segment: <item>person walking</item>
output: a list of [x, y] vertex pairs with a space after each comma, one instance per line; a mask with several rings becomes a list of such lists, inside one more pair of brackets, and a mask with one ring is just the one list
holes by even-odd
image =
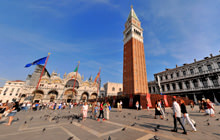
[[109, 102], [107, 102], [105, 107], [106, 111], [106, 120], [109, 120], [109, 116], [110, 108], [109, 110], [110, 105]]
[[193, 112], [194, 106], [194, 102], [192, 100], [190, 103], [190, 106]]
[[199, 109], [199, 114], [201, 112], [203, 108], [202, 107], [202, 103], [199, 99], [198, 101]]
[[187, 121], [191, 126], [193, 130], [192, 131], [192, 132], [196, 132], [197, 131], [190, 118], [188, 113], [187, 112], [185, 104], [185, 101], [181, 99], [180, 103], [181, 103], [180, 107], [181, 105], [181, 111], [183, 115], [183, 119], [182, 117], [183, 122], [183, 126], [185, 126], [185, 122]]
[[207, 104], [207, 106], [208, 110], [207, 108], [208, 112], [207, 113], [211, 116], [209, 117], [214, 117], [215, 115], [214, 108], [214, 104], [208, 99], [206, 100]]
[[137, 100], [136, 104], [137, 112], [139, 108], [139, 102]]
[[19, 103], [17, 102], [16, 101], [13, 105], [12, 110], [11, 108], [8, 115], [9, 119], [9, 120], [7, 124], [5, 125], [10, 126], [14, 118], [14, 117], [18, 111], [20, 111], [19, 107]]
[[158, 114], [162, 120], [163, 119], [161, 111], [161, 108], [159, 102], [161, 100], [157, 100], [155, 104], [155, 116], [154, 118], [157, 119], [156, 115], [157, 116]]
[[82, 107], [83, 119], [82, 118], [83, 121], [86, 120], [87, 116], [88, 108], [87, 102], [86, 101]]
[[171, 99], [173, 100], [173, 113], [174, 125], [174, 129], [170, 131], [175, 132], [177, 132], [177, 120], [179, 122], [182, 127], [184, 132], [182, 133], [187, 135], [187, 133], [184, 126], [183, 125], [180, 119], [181, 117], [181, 110], [179, 105], [176, 100], [176, 98]]
[[98, 117], [98, 120], [96, 121], [100, 121], [100, 118], [102, 114], [102, 116], [103, 122], [105, 119], [104, 120], [104, 115], [103, 108], [104, 110], [103, 105], [103, 100], [100, 105], [100, 113]]
[[122, 107], [123, 103], [121, 99], [120, 101], [120, 111], [122, 111]]
[[95, 105], [94, 110], [94, 119], [96, 120], [98, 112], [98, 107], [99, 106]]

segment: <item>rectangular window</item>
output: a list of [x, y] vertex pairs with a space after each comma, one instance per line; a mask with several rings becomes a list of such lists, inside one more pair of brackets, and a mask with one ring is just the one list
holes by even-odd
[[176, 84], [174, 83], [172, 84], [173, 90], [176, 90]]
[[20, 90], [20, 89], [19, 87], [17, 90], [17, 94]]
[[210, 77], [210, 79], [215, 87], [219, 86], [218, 81], [218, 80], [217, 76], [212, 76], [214, 77]]
[[15, 91], [14, 90], [14, 88], [12, 88], [11, 92]]
[[182, 87], [182, 83], [180, 82], [177, 84], [179, 85], [179, 89], [184, 89]]
[[166, 85], [167, 87], [168, 92], [170, 89], [170, 85], [169, 84]]
[[202, 68], [200, 67], [198, 67], [198, 71], [201, 73], [202, 72]]
[[206, 79], [204, 78], [202, 78], [201, 81], [204, 87], [207, 88], [208, 87], [208, 83]]
[[218, 67], [220, 68], [220, 62], [217, 62]]
[[164, 85], [162, 85], [162, 91], [166, 91], [164, 89]]
[[170, 75], [171, 79], [173, 78], [173, 74]]
[[179, 72], [178, 73], [177, 71], [176, 76], [179, 77]]
[[8, 89], [7, 87], [4, 92], [5, 94], [8, 90]]
[[151, 94], [151, 88], [149, 86], [149, 91]]
[[186, 76], [186, 71], [183, 71], [183, 76]]
[[212, 66], [211, 65], [207, 65], [208, 70], [212, 70]]
[[192, 69], [190, 69], [190, 73], [193, 74], [194, 74], [194, 70]]

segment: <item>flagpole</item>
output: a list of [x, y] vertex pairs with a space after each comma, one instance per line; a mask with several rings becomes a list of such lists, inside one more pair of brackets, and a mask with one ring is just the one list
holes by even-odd
[[[46, 66], [47, 64], [48, 58], [49, 60], [50, 53], [48, 53], [48, 55], [43, 68], [39, 79], [38, 83], [36, 87], [36, 90], [38, 90], [39, 84], [41, 80], [43, 74]], [[33, 103], [36, 93], [36, 92], [35, 90], [34, 96], [32, 100]]]
[[76, 76], [74, 82], [73, 88], [72, 92], [74, 93], [74, 91], [76, 80], [78, 72], [80, 61], [78, 61], [77, 71], [76, 72]]
[[49, 52], [46, 60], [42, 71], [37, 85], [36, 90], [38, 89], [40, 82], [44, 72], [45, 68], [47, 64], [48, 59], [49, 59], [50, 54]]
[[97, 87], [97, 93], [98, 95], [98, 91], [100, 86], [100, 79], [101, 67], [99, 70], [99, 80], [98, 81], [99, 83]]

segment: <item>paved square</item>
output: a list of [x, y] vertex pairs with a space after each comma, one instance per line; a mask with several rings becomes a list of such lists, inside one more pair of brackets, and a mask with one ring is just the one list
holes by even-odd
[[[15, 118], [11, 126], [5, 126], [4, 124], [8, 120], [0, 120], [0, 139], [3, 140], [13, 139], [20, 140], [67, 140], [71, 137], [75, 140], [108, 140], [109, 136], [113, 140], [147, 140], [151, 139], [153, 140], [155, 135], [162, 140], [204, 139], [220, 139], [220, 131], [219, 133], [220, 123], [216, 119], [220, 117], [220, 115], [218, 114], [220, 107], [217, 107], [216, 116], [217, 117], [211, 118], [208, 116], [204, 116], [203, 113], [198, 113], [198, 107], [192, 112], [188, 107], [190, 117], [196, 121], [197, 125], [198, 132], [192, 133], [189, 125], [185, 125], [188, 132], [188, 135], [181, 134], [182, 130], [179, 129], [178, 133], [174, 133], [170, 131], [173, 127], [173, 123], [172, 112], [170, 108], [166, 109], [167, 114], [167, 118], [163, 120], [158, 119], [154, 119], [154, 111], [153, 109], [149, 111], [143, 110], [138, 111], [134, 110], [125, 109], [121, 112], [117, 112], [114, 108], [110, 113], [110, 121], [102, 121], [98, 122], [94, 119], [90, 119], [90, 113], [88, 113], [89, 118], [84, 122], [73, 119], [69, 117], [80, 113], [80, 110], [77, 106], [73, 109], [60, 110], [52, 111], [54, 110], [30, 111], [26, 112], [22, 111], [16, 114]], [[154, 132], [154, 128], [160, 123], [160, 128], [158, 132]], [[210, 125], [207, 124], [207, 118], [209, 121]], [[123, 127], [126, 130], [122, 131]], [[43, 132], [44, 127], [45, 131]]]

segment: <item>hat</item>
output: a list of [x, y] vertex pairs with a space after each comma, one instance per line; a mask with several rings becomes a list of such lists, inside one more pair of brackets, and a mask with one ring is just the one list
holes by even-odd
[[202, 100], [205, 100], [205, 98], [202, 98]]

